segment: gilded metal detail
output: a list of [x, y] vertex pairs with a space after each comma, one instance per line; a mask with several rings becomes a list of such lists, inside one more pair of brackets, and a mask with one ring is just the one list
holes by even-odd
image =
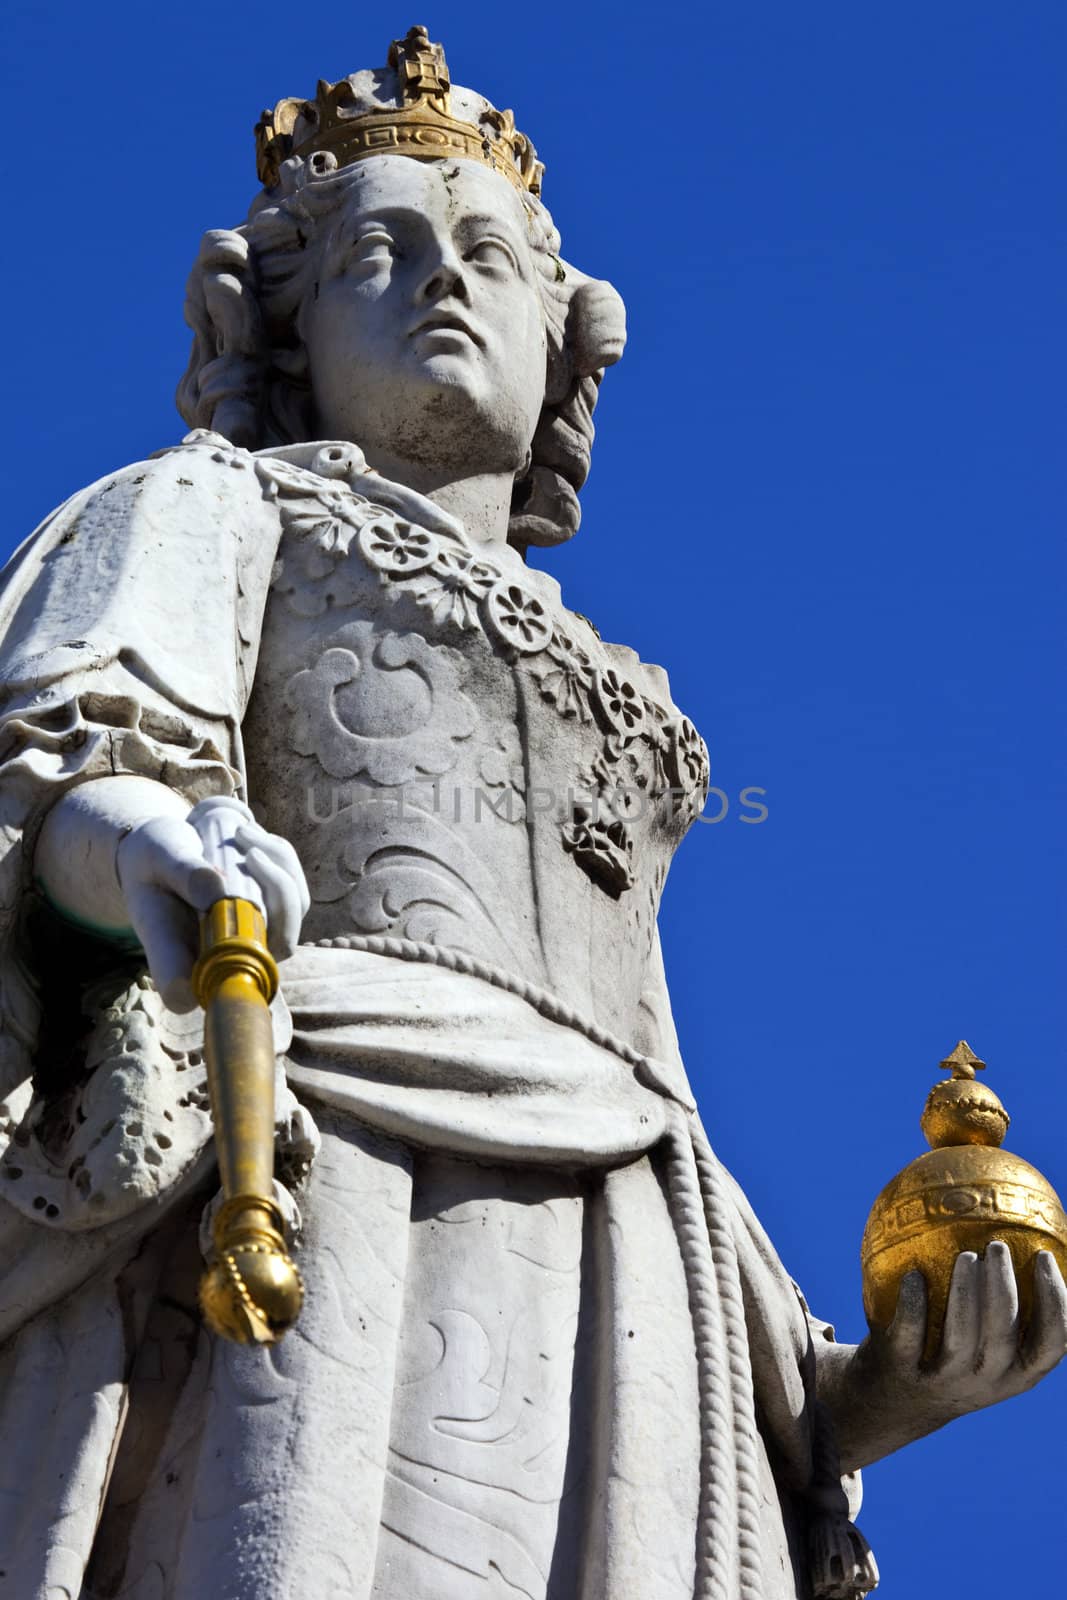
[[940, 1344], [952, 1270], [958, 1253], [969, 1250], [981, 1255], [993, 1240], [1003, 1241], [1011, 1252], [1019, 1293], [1020, 1338], [1025, 1331], [1032, 1309], [1034, 1256], [1048, 1249], [1067, 1273], [1067, 1216], [1055, 1191], [1044, 1177], [1024, 1160], [999, 1147], [1010, 1121], [997, 1096], [975, 1077], [985, 1066], [963, 1040], [942, 1064], [953, 1076], [933, 1086], [920, 1121], [931, 1148], [898, 1174], [877, 1197], [865, 1229], [861, 1252], [866, 1316], [873, 1327], [887, 1327], [893, 1319], [901, 1277], [910, 1270], [922, 1270], [927, 1282], [928, 1320], [925, 1360], [932, 1360]]
[[[479, 162], [501, 173], [520, 191], [539, 195], [544, 169], [530, 140], [516, 129], [511, 111], [486, 110], [479, 125], [451, 115], [451, 81], [442, 46], [429, 40], [426, 29], [418, 26], [390, 46], [389, 65], [397, 74], [401, 105], [360, 110], [349, 78], [333, 83], [320, 79], [314, 100], [289, 97], [264, 112], [256, 126], [257, 174], [267, 188], [277, 183], [282, 163], [292, 155], [331, 163], [323, 169], [328, 172], [377, 154], [395, 153], [423, 161], [460, 158]], [[311, 124], [313, 131], [296, 143], [297, 123]]]
[[278, 986], [277, 968], [267, 948], [264, 919], [256, 907], [243, 899], [227, 898], [217, 901], [201, 920], [201, 953], [193, 975], [194, 989], [205, 1012], [205, 1053], [223, 1200], [213, 1226], [215, 1255], [200, 1283], [200, 1303], [206, 1320], [214, 1332], [240, 1343], [275, 1343], [295, 1321], [303, 1301], [303, 1284], [286, 1248], [284, 1221], [273, 1197], [275, 1055], [269, 1004]]
[[442, 114], [450, 113], [450, 77], [442, 46], [429, 40], [425, 27], [413, 27], [403, 40], [393, 40], [388, 55], [388, 64], [397, 74], [404, 102], [431, 102]]

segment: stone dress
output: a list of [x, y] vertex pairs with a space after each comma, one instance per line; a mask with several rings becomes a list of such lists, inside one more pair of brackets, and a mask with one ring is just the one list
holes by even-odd
[[[673, 1600], [695, 1595], [748, 1600], [833, 1593], [834, 1553], [861, 1551], [815, 1392], [817, 1355], [831, 1331], [811, 1317], [744, 1201], [708, 1149], [676, 1050], [656, 936], [656, 910], [672, 854], [704, 801], [709, 770], [703, 741], [672, 703], [666, 678], [562, 606], [557, 585], [506, 548], [474, 545], [457, 520], [368, 473], [353, 446], [314, 445], [257, 457], [199, 433], [179, 447], [76, 496], [17, 555], [4, 589], [0, 769], [4, 907], [0, 1197], [6, 1245], [2, 1425], [32, 1431], [36, 1478], [0, 1482], [0, 1594], [143, 1600], [511, 1600]], [[197, 1219], [213, 1187], [198, 1021], [170, 1017], [129, 955], [82, 991], [83, 1030], [56, 1072], [27, 1071], [48, 1033], [56, 965], [19, 908], [32, 901], [26, 864], [40, 816], [70, 782], [124, 771], [157, 777], [191, 799], [236, 788], [299, 850], [312, 897], [299, 951], [282, 969], [280, 1175], [298, 1178], [307, 1305], [297, 1329], [272, 1351], [230, 1348], [208, 1337], [196, 1319]], [[307, 1178], [307, 1110], [321, 1143]]]

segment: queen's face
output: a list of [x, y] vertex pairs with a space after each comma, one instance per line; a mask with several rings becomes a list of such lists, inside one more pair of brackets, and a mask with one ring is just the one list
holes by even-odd
[[365, 159], [354, 173], [345, 208], [323, 243], [316, 288], [305, 300], [300, 326], [307, 346], [320, 435], [358, 442], [370, 460], [404, 460], [432, 468], [478, 473], [516, 472], [523, 464], [544, 400], [547, 350], [543, 314], [524, 207], [505, 179], [472, 161], [422, 163], [399, 155]]

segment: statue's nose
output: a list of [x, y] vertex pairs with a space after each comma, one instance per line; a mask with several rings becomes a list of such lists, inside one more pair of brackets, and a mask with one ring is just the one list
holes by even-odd
[[437, 301], [452, 295], [464, 301], [469, 300], [469, 293], [461, 259], [451, 245], [446, 245], [438, 254], [420, 284], [417, 295], [420, 303]]

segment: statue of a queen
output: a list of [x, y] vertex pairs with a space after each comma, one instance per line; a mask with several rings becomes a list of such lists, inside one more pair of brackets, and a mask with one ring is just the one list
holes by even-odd
[[[443, 51], [418, 28], [392, 45], [387, 64], [278, 105], [257, 127], [260, 189], [244, 226], [207, 233], [188, 284], [192, 358], [178, 393], [186, 439], [75, 494], [21, 548], [4, 574], [0, 660], [2, 1383], [0, 1594], [32, 1600], [848, 1600], [874, 1588], [878, 1572], [856, 1523], [860, 1467], [960, 1414], [1028, 1387], [1064, 1353], [1067, 1297], [1051, 1256], [1040, 1260], [1032, 1331], [1018, 1345], [1011, 1264], [999, 1247], [958, 1261], [939, 1358], [926, 1364], [923, 1280], [906, 1280], [893, 1327], [851, 1347], [813, 1316], [703, 1132], [677, 1050], [655, 928], [669, 860], [706, 797], [707, 751], [658, 668], [603, 640], [524, 554], [575, 534], [600, 379], [624, 348], [624, 309], [614, 289], [569, 265], [541, 196], [541, 165], [510, 114], [451, 82]], [[238, 796], [232, 844], [260, 895], [282, 982], [271, 1013], [277, 1054], [275, 1196], [307, 1285], [303, 1315], [280, 1343], [228, 1344], [202, 1326], [196, 1295], [218, 1182], [193, 971], [198, 917], [218, 894], [219, 873], [189, 815], [208, 798]]]

